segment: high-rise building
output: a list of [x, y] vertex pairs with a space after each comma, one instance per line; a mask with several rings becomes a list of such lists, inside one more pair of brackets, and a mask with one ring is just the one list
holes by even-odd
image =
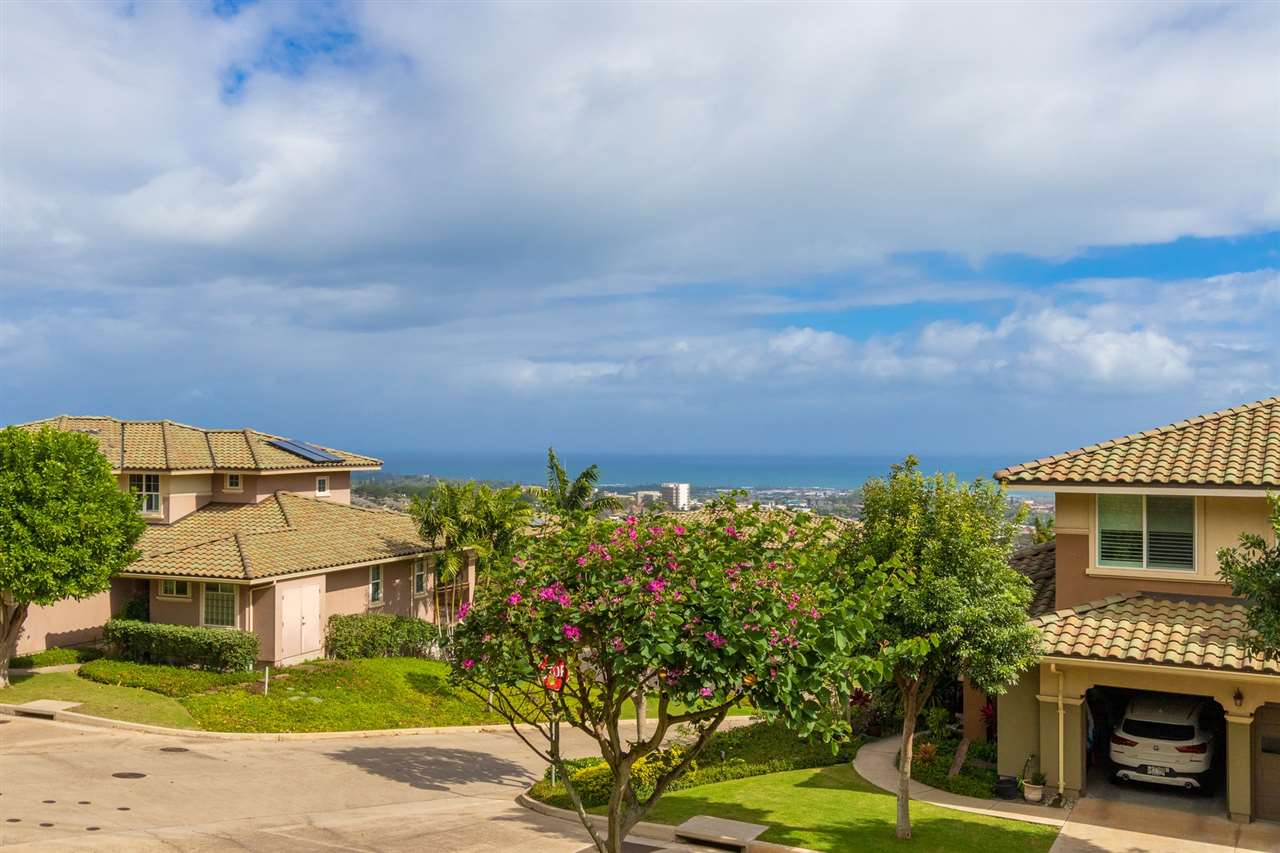
[[674, 509], [682, 511], [689, 509], [690, 497], [690, 483], [664, 483], [659, 486], [663, 500]]

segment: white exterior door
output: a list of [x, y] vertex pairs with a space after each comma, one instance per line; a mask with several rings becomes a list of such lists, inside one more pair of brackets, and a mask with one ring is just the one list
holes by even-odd
[[306, 655], [319, 656], [322, 644], [321, 621], [321, 603], [322, 595], [320, 583], [301, 586], [293, 586], [281, 590], [280, 607], [281, 618], [280, 624], [282, 642], [281, 657], [287, 660]]

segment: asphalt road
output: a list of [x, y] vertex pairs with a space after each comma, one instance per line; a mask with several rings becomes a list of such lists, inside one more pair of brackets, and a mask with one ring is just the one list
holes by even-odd
[[[199, 851], [520, 851], [575, 853], [589, 846], [585, 829], [526, 811], [513, 798], [542, 772], [539, 760], [511, 731], [292, 742], [217, 741], [126, 732], [38, 720], [6, 718], [0, 726], [0, 846], [6, 850]], [[566, 737], [566, 753], [591, 754], [586, 738], [575, 732]], [[119, 778], [118, 773], [144, 774], [137, 778]]]

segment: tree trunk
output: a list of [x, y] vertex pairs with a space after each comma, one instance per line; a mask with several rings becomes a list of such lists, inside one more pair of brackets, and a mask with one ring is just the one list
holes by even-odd
[[898, 839], [910, 839], [912, 835], [910, 816], [910, 793], [911, 771], [913, 756], [913, 740], [918, 712], [916, 700], [918, 683], [913, 683], [909, 690], [903, 692], [904, 718], [899, 766], [899, 784], [897, 796], [897, 817], [896, 834]]
[[608, 809], [608, 833], [605, 853], [623, 853], [625, 838], [636, 822], [636, 810], [627, 800], [625, 794], [629, 781], [630, 775], [629, 768], [626, 772], [626, 778], [615, 780]]
[[9, 687], [9, 671], [10, 661], [16, 652], [17, 642], [29, 610], [29, 604], [14, 602], [5, 594], [0, 600], [0, 688]]
[[636, 723], [636, 738], [638, 742], [644, 739], [645, 724], [647, 715], [647, 693], [643, 686], [635, 695]]

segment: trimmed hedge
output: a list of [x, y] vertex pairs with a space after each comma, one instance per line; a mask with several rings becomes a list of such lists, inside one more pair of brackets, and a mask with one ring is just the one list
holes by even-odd
[[206, 692], [226, 686], [246, 683], [259, 680], [260, 675], [253, 671], [215, 672], [156, 664], [142, 664], [129, 661], [101, 659], [84, 664], [78, 671], [80, 677], [99, 683], [140, 688], [164, 695], [177, 698]]
[[10, 666], [14, 668], [32, 668], [79, 663], [93, 660], [102, 656], [102, 652], [96, 648], [88, 647], [55, 647], [46, 650], [26, 655], [15, 656], [10, 659]]
[[439, 633], [435, 626], [420, 619], [389, 614], [371, 613], [367, 614], [333, 615], [328, 622], [326, 637], [326, 652], [331, 658], [344, 659], [387, 657], [428, 657], [438, 641]]
[[259, 640], [255, 634], [237, 629], [198, 627], [153, 623], [115, 618], [104, 624], [103, 638], [115, 651], [116, 657], [141, 663], [161, 663], [217, 671], [243, 671], [252, 669], [259, 653]]
[[[723, 730], [714, 734], [690, 769], [666, 790], [672, 792], [713, 783], [793, 770], [820, 767], [849, 762], [861, 744], [860, 738], [842, 745], [834, 753], [829, 745], [809, 741], [790, 732], [777, 723], [757, 722], [750, 725]], [[612, 775], [602, 758], [591, 757], [567, 762], [573, 783], [586, 808], [607, 804], [611, 792]], [[646, 797], [664, 763], [681, 754], [679, 745], [639, 760], [633, 769], [638, 794]], [[562, 783], [551, 785], [549, 767], [543, 777], [529, 792], [534, 798], [557, 807], [572, 809], [572, 804]]]

